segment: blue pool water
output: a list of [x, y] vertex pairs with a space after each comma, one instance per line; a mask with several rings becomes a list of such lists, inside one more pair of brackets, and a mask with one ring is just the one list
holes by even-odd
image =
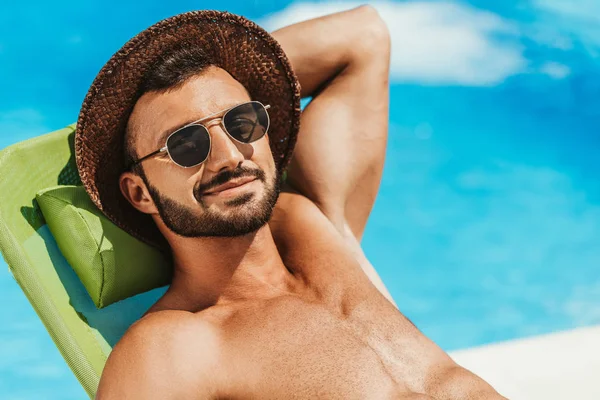
[[[422, 331], [447, 350], [455, 349], [600, 323], [600, 156], [600, 65], [599, 6], [587, 1], [574, 8], [569, 0], [531, 0], [512, 7], [501, 1], [376, 3], [390, 24], [394, 53], [391, 78], [390, 134], [381, 188], [362, 245], [401, 309]], [[121, 1], [83, 2], [61, 5], [38, 1], [0, 6], [0, 148], [74, 122], [88, 86], [104, 62], [131, 36], [158, 20], [196, 7], [222, 9], [242, 14], [268, 27], [333, 9], [326, 3], [258, 1], [146, 2], [142, 6]], [[6, 267], [0, 260], [0, 320], [0, 393], [6, 399], [73, 399], [85, 396]]]

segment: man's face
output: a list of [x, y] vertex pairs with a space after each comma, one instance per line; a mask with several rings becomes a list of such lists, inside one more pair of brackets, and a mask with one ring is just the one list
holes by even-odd
[[[188, 237], [211, 236], [239, 236], [255, 231], [268, 222], [279, 193], [279, 181], [268, 141], [268, 135], [250, 144], [242, 144], [231, 139], [216, 120], [202, 122], [208, 129], [211, 139], [211, 149], [207, 160], [197, 167], [183, 168], [174, 163], [166, 153], [144, 161], [145, 183], [159, 217], [168, 229], [179, 235]], [[180, 88], [164, 93], [146, 93], [136, 103], [129, 122], [130, 130], [135, 132], [135, 146], [138, 157], [142, 157], [164, 146], [167, 135], [187, 123], [251, 100], [242, 85], [221, 68], [211, 67], [199, 76], [189, 79]], [[229, 190], [215, 191], [221, 184], [250, 181]]]

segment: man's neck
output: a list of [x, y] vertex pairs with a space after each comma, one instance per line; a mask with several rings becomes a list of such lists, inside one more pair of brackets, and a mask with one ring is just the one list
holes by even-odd
[[167, 294], [173, 304], [191, 311], [198, 311], [217, 304], [224, 304], [247, 299], [268, 298], [293, 291], [293, 277], [286, 268], [275, 245], [270, 228], [267, 224], [255, 232], [244, 236], [229, 238], [210, 237], [204, 238], [191, 238], [177, 237], [170, 240], [173, 255], [174, 273], [172, 283]]

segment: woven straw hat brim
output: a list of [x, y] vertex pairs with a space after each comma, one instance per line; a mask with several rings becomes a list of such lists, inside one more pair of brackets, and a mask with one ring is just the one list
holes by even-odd
[[149, 68], [171, 49], [181, 46], [201, 46], [212, 63], [227, 71], [247, 89], [253, 99], [272, 106], [269, 110], [271, 122], [269, 130], [269, 141], [278, 172], [282, 172], [290, 160], [299, 128], [300, 114], [300, 86], [289, 62], [281, 47], [271, 35], [254, 23], [240, 16], [225, 12], [213, 11], [192, 11], [163, 20], [140, 33], [129, 41], [104, 65], [91, 86], [84, 100], [77, 123], [75, 142], [76, 163], [83, 184], [93, 202], [115, 224], [139, 239], [158, 248], [166, 249], [166, 241], [157, 228], [151, 217], [133, 208], [120, 192], [118, 178], [125, 169], [123, 154], [125, 128], [133, 107], [138, 99], [142, 81]]

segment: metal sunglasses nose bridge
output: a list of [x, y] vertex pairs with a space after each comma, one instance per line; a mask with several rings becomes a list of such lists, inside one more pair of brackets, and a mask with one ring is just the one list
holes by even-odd
[[208, 134], [210, 142], [209, 143], [209, 150], [208, 154], [206, 158], [203, 162], [210, 158], [213, 151], [213, 147], [212, 136], [209, 129], [211, 126], [218, 125], [220, 126], [222, 130], [233, 144], [237, 143], [248, 144], [238, 140], [231, 135], [225, 125], [223, 116], [219, 116], [211, 118], [209, 122], [200, 124], [206, 129]]
[[231, 135], [227, 129], [224, 122], [223, 116], [220, 116], [212, 118], [207, 123], [203, 123], [201, 124], [206, 130], [211, 140], [211, 149], [209, 150], [212, 150], [212, 139], [211, 135], [210, 130], [209, 128], [215, 125], [219, 125], [229, 138], [235, 140]]
[[202, 123], [202, 124], [208, 131], [208, 128], [212, 126], [212, 125], [219, 124], [223, 125], [223, 117], [215, 117], [208, 122], [206, 123]]

